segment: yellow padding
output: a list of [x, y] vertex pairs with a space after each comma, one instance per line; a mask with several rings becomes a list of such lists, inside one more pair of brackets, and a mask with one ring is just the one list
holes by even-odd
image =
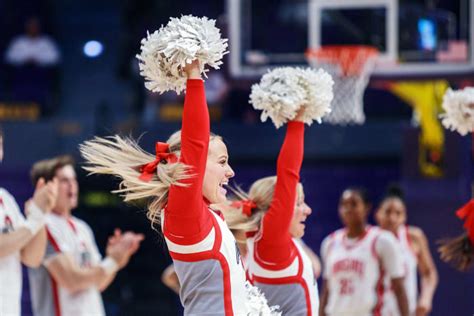
[[0, 103], [0, 120], [5, 121], [36, 121], [40, 116], [40, 109], [38, 104], [33, 102], [29, 103]]
[[419, 141], [420, 142], [419, 153], [419, 162], [422, 173], [428, 176], [434, 177], [438, 177], [442, 176], [442, 170], [437, 166], [426, 161], [427, 151], [435, 153], [441, 157], [444, 151], [444, 131], [439, 120], [439, 115], [442, 111], [442, 99], [444, 94], [449, 86], [447, 80], [432, 80], [428, 81], [404, 81], [391, 84], [390, 88], [391, 92], [398, 96], [413, 107], [417, 115], [420, 119], [421, 133]]

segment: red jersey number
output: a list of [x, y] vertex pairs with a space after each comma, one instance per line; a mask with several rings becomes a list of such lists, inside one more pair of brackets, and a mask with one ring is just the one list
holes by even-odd
[[340, 279], [340, 295], [352, 295], [354, 292], [354, 287], [351, 279], [343, 278], [344, 279]]

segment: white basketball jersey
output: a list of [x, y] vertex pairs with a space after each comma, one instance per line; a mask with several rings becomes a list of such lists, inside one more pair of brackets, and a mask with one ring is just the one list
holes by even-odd
[[416, 310], [418, 293], [417, 280], [417, 257], [413, 249], [409, 235], [408, 228], [406, 225], [401, 225], [398, 230], [397, 235], [402, 250], [403, 258], [405, 269], [405, 287], [409, 305], [409, 309], [410, 315], [415, 315]]
[[323, 255], [325, 260], [324, 277], [328, 283], [329, 295], [325, 311], [327, 315], [341, 316], [345, 315], [358, 316], [378, 315], [389, 316], [398, 316], [398, 309], [393, 295], [389, 296], [391, 279], [385, 272], [376, 250], [376, 243], [381, 234], [389, 234], [376, 227], [368, 227], [365, 236], [356, 241], [348, 240], [345, 229], [336, 231], [325, 240], [328, 245]]
[[[22, 282], [22, 273], [20, 257], [20, 250], [7, 256], [0, 258], [0, 315], [9, 315], [13, 316], [20, 315], [21, 294]], [[15, 200], [7, 191], [0, 187], [0, 234], [7, 234], [12, 232], [24, 225], [25, 220]]]
[[97, 287], [93, 286], [78, 292], [72, 293], [66, 289], [57, 284], [46, 268], [49, 261], [59, 253], [70, 254], [81, 268], [96, 266], [101, 262], [101, 255], [97, 247], [93, 233], [88, 224], [81, 220], [73, 216], [67, 218], [52, 213], [46, 215], [48, 242], [44, 261], [42, 266], [36, 269], [29, 269], [30, 289], [33, 312], [35, 316], [67, 316], [71, 315], [76, 316], [101, 316], [105, 314], [101, 293]]

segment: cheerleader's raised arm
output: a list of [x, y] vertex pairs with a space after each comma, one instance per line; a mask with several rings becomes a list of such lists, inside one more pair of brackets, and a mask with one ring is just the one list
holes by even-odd
[[199, 74], [199, 62], [195, 61], [185, 68], [188, 77], [186, 88], [181, 135], [181, 153], [179, 161], [189, 167], [188, 172], [193, 176], [180, 182], [186, 186], [171, 186], [169, 191], [168, 204], [164, 212], [164, 223], [163, 230], [165, 237], [175, 243], [182, 244], [192, 244], [200, 241], [209, 233], [212, 227], [211, 215], [208, 210], [208, 206], [203, 198], [202, 188], [208, 153], [210, 134], [210, 127], [209, 114], [205, 97], [204, 84]]
[[278, 265], [284, 265], [292, 262], [296, 254], [294, 245], [289, 230], [294, 211], [297, 195], [297, 186], [299, 182], [299, 175], [303, 159], [304, 147], [304, 123], [300, 121], [290, 121], [287, 125], [287, 129], [285, 139], [280, 151], [277, 163], [277, 177], [273, 199], [270, 208], [263, 218], [260, 232], [261, 236], [257, 238], [256, 247], [256, 257], [262, 261]]

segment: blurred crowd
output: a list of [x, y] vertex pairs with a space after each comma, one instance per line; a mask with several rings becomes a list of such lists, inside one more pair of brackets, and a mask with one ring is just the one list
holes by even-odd
[[[4, 17], [3, 24], [8, 27], [0, 37], [0, 103], [16, 106], [34, 105], [39, 109], [40, 117], [53, 117], [59, 115], [63, 106], [61, 102], [61, 74], [64, 66], [62, 48], [64, 39], [60, 39], [54, 26], [56, 20], [52, 4], [47, 1], [39, 1], [33, 6], [26, 1], [21, 8], [14, 7], [10, 1], [0, 4]], [[184, 14], [205, 15], [216, 17], [220, 28], [226, 33], [226, 17], [224, 13], [224, 2], [209, 3], [205, 6], [196, 4], [190, 1], [173, 2], [160, 2], [148, 0], [123, 1], [121, 7], [119, 39], [120, 45], [116, 67], [117, 79], [126, 82], [130, 88], [131, 98], [125, 110], [129, 111], [145, 125], [158, 121], [178, 121], [181, 116], [183, 97], [168, 93], [160, 95], [147, 91], [144, 87], [135, 56], [139, 51], [141, 39], [145, 36], [147, 31], [157, 29], [168, 21], [169, 17]], [[248, 107], [248, 94], [250, 82], [232, 82], [226, 68], [217, 71], [211, 70], [208, 75], [206, 90], [212, 120], [233, 119], [255, 122], [258, 118]], [[9, 8], [15, 13], [8, 16]]]

